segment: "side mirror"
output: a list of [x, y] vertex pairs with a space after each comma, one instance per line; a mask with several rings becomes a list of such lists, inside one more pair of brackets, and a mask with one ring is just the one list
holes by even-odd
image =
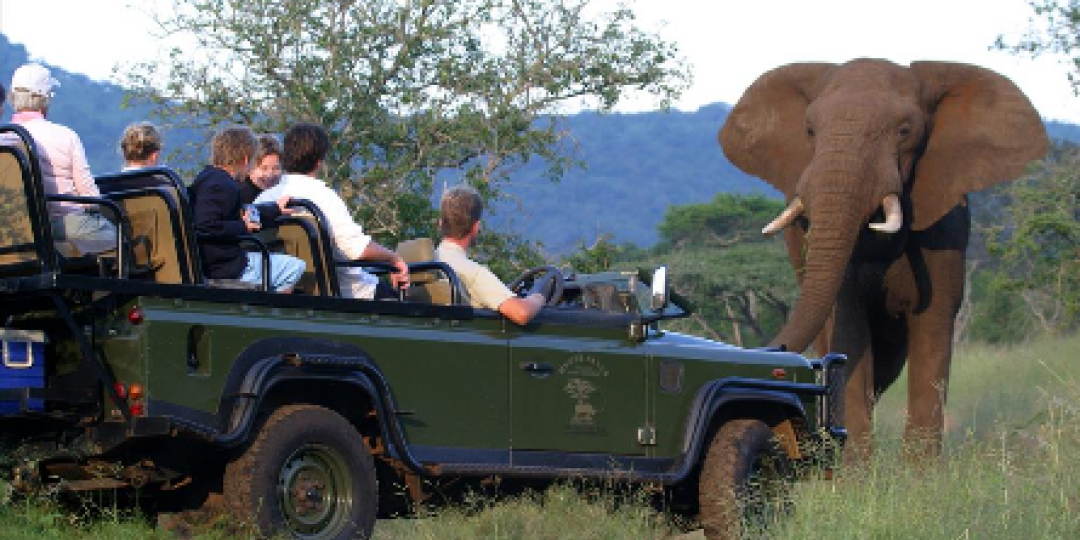
[[667, 283], [666, 270], [666, 266], [661, 266], [654, 271], [651, 283], [651, 297], [650, 308], [656, 311], [660, 311], [664, 309], [668, 302], [669, 296]]

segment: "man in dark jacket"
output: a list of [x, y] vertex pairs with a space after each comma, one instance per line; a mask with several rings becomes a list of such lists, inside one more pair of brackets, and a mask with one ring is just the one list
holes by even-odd
[[[254, 284], [262, 284], [262, 253], [245, 251], [240, 244], [240, 236], [259, 231], [262, 222], [271, 223], [280, 216], [289, 200], [287, 196], [272, 203], [258, 205], [256, 212], [242, 206], [240, 184], [247, 175], [257, 148], [256, 139], [249, 128], [241, 126], [223, 129], [212, 139], [210, 162], [198, 175], [189, 190], [201, 252], [204, 274], [211, 279], [235, 279]], [[270, 284], [272, 291], [289, 293], [303, 274], [305, 263], [297, 258], [275, 253], [270, 256]]]

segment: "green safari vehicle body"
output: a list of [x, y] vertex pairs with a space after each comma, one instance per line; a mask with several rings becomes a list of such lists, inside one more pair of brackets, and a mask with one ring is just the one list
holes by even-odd
[[[608, 478], [673, 487], [696, 485], [714, 441], [732, 419], [750, 419], [763, 425], [784, 461], [827, 466], [844, 435], [836, 410], [843, 382], [842, 358], [830, 354], [819, 360], [780, 350], [752, 350], [662, 330], [663, 320], [686, 315], [691, 307], [665, 288], [664, 273], [619, 272], [565, 277], [563, 295], [526, 326], [517, 326], [493, 311], [455, 304], [345, 299], [328, 294], [286, 295], [217, 286], [191, 278], [168, 284], [132, 277], [123, 258], [136, 241], [123, 226], [116, 260], [96, 260], [97, 271], [75, 271], [53, 250], [42, 192], [31, 140], [15, 126], [4, 127], [27, 140], [26, 148], [0, 148], [0, 187], [20, 190], [30, 242], [0, 238], [0, 308], [8, 329], [39, 335], [45, 371], [39, 382], [0, 388], [0, 428], [5, 483], [19, 491], [53, 483], [70, 490], [133, 488], [168, 494], [197, 483], [225, 493], [228, 506], [266, 532], [282, 531], [299, 538], [348, 538], [369, 536], [380, 496], [401, 479], [414, 501], [425, 498], [425, 482], [459, 478]], [[101, 202], [126, 220], [124, 200], [130, 190]], [[9, 252], [27, 256], [4, 259]]]

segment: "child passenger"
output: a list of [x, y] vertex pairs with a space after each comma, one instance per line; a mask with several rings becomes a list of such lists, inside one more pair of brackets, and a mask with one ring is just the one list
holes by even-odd
[[[240, 246], [240, 237], [261, 229], [261, 224], [273, 222], [282, 214], [290, 198], [287, 194], [274, 201], [256, 206], [257, 215], [242, 205], [240, 187], [250, 168], [257, 149], [256, 139], [249, 128], [242, 126], [224, 128], [212, 138], [210, 162], [198, 175], [189, 189], [202, 256], [204, 275], [214, 279], [236, 279], [253, 284], [262, 284], [262, 253], [248, 252]], [[272, 291], [289, 293], [302, 275], [306, 263], [294, 257], [275, 253], [270, 256], [270, 284]]]
[[251, 170], [246, 181], [241, 184], [242, 201], [246, 204], [252, 203], [262, 191], [269, 189], [276, 185], [282, 176], [281, 159], [281, 146], [273, 135], [260, 135], [258, 139], [258, 150]]

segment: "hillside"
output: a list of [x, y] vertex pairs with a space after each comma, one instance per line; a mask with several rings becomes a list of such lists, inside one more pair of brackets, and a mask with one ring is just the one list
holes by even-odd
[[731, 109], [727, 104], [707, 105], [694, 112], [653, 112], [630, 114], [583, 113], [568, 117], [565, 124], [577, 143], [576, 157], [586, 164], [584, 168], [569, 170], [561, 182], [554, 184], [542, 178], [540, 165], [533, 165], [515, 174], [512, 192], [524, 202], [527, 223], [521, 230], [536, 231], [548, 250], [555, 252], [565, 251], [582, 242], [591, 243], [601, 234], [612, 234], [615, 241], [648, 246], [657, 240], [656, 228], [668, 206], [708, 201], [718, 192], [779, 195], [765, 183], [738, 170], [724, 157], [716, 140], [716, 133]]
[[[85, 76], [50, 67], [53, 75], [61, 84], [50, 110], [50, 117], [74, 129], [82, 138], [92, 170], [96, 174], [118, 170], [121, 165], [117, 142], [125, 126], [132, 122], [145, 118], [147, 111], [143, 109], [121, 109], [123, 89], [115, 85], [92, 80]], [[23, 45], [10, 43], [5, 35], [0, 34], [0, 80], [6, 89], [10, 83], [11, 75], [17, 67], [32, 59]], [[4, 122], [10, 120], [11, 109], [8, 103], [4, 108]]]
[[[612, 234], [615, 241], [650, 246], [657, 240], [656, 228], [668, 206], [709, 201], [718, 192], [779, 195], [766, 184], [737, 170], [723, 157], [715, 136], [731, 107], [717, 102], [693, 112], [651, 112], [631, 114], [586, 112], [567, 117], [564, 125], [572, 135], [575, 158], [586, 164], [584, 168], [568, 170], [561, 182], [552, 183], [542, 177], [543, 165], [535, 162], [514, 173], [509, 191], [513, 199], [499, 206], [488, 225], [511, 229], [544, 243], [546, 251], [555, 255], [574, 249], [578, 244], [594, 242], [600, 234]], [[116, 143], [125, 125], [146, 118], [148, 109], [121, 109], [123, 90], [114, 84], [94, 81], [84, 76], [54, 69], [54, 76], [62, 83], [50, 116], [76, 130], [83, 138], [92, 170], [98, 174], [117, 170], [120, 164]], [[0, 33], [0, 79], [6, 84], [15, 68], [29, 59], [24, 46], [11, 43]], [[1052, 137], [1080, 142], [1080, 126], [1053, 122], [1047, 124]], [[178, 144], [192, 135], [165, 132], [166, 145]], [[8, 107], [4, 119], [11, 117]]]

